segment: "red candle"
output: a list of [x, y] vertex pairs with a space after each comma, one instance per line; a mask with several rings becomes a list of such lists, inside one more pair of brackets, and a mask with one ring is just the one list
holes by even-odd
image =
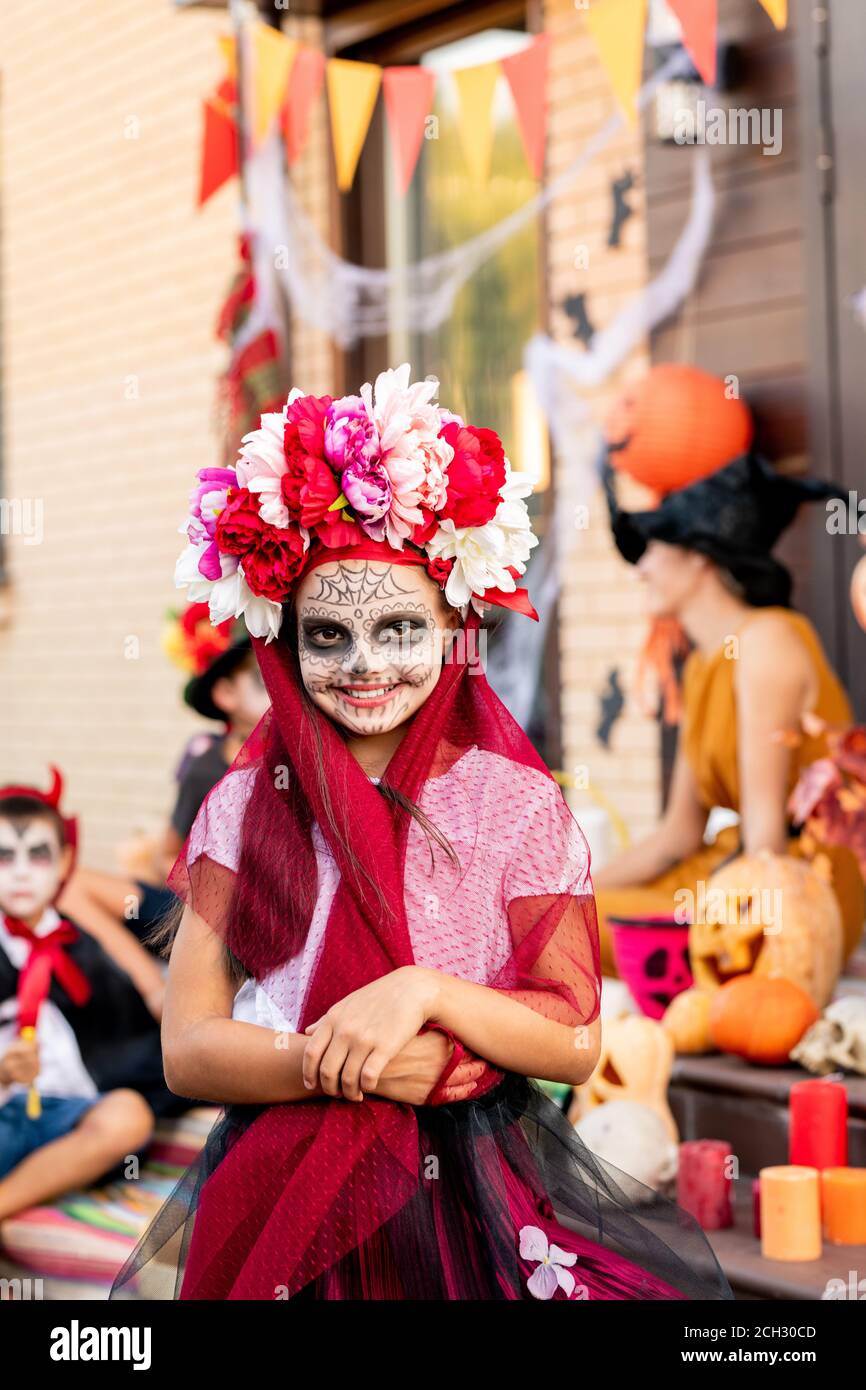
[[693, 1216], [705, 1230], [723, 1229], [733, 1224], [731, 1173], [733, 1158], [730, 1145], [727, 1141], [703, 1139], [683, 1142], [679, 1148], [679, 1163], [677, 1189], [677, 1203]]
[[790, 1095], [789, 1163], [823, 1169], [829, 1167], [846, 1167], [848, 1159], [847, 1144], [847, 1094], [845, 1086], [839, 1082], [825, 1078], [800, 1081], [791, 1086]]
[[756, 1238], [761, 1239], [760, 1177], [752, 1179], [753, 1231]]

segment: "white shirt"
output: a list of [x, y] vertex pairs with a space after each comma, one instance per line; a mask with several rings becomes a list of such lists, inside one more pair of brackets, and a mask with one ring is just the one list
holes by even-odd
[[[40, 1008], [36, 1030], [40, 1056], [40, 1070], [35, 1082], [40, 1095], [56, 1097], [96, 1097], [98, 1089], [84, 1065], [74, 1031], [64, 1015], [51, 1000], [46, 999]], [[13, 996], [0, 1002], [0, 1056], [4, 1055], [18, 1034], [18, 998]], [[0, 911], [0, 946], [13, 966], [19, 970], [27, 963], [31, 949], [27, 940], [12, 935], [6, 928], [4, 916]], [[61, 919], [54, 907], [48, 907], [33, 932], [38, 937], [46, 936], [60, 924]], [[14, 1094], [28, 1091], [29, 1087], [19, 1082], [6, 1086], [0, 1085], [0, 1106], [5, 1105]]]

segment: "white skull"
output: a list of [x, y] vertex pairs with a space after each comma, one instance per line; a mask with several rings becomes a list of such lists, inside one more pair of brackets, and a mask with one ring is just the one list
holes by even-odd
[[810, 1027], [790, 1054], [791, 1058], [813, 1073], [825, 1075], [842, 1068], [866, 1075], [866, 997], [857, 994], [843, 997], [828, 1005], [820, 1019]]
[[664, 1191], [676, 1176], [678, 1161], [678, 1146], [670, 1137], [662, 1117], [651, 1108], [632, 1100], [611, 1100], [591, 1110], [575, 1124], [576, 1132], [592, 1152], [655, 1191]]

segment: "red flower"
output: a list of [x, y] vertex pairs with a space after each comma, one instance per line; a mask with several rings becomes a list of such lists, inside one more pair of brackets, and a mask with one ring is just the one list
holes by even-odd
[[505, 456], [502, 444], [498, 436], [491, 430], [460, 426], [452, 421], [443, 428], [441, 435], [454, 449], [454, 457], [448, 468], [446, 502], [439, 519], [451, 519], [457, 528], [482, 526], [492, 519], [499, 505], [501, 490], [506, 480]]
[[414, 529], [411, 538], [412, 543], [422, 549], [436, 532], [439, 526], [439, 516], [431, 510], [422, 506], [420, 509], [424, 518], [422, 522], [417, 524]]
[[305, 480], [300, 490], [300, 520], [302, 525], [308, 528], [317, 527], [329, 514], [329, 509], [341, 494], [340, 486], [330, 466], [325, 461], [308, 457], [304, 465]]
[[438, 557], [429, 560], [426, 567], [427, 574], [444, 589], [446, 583], [455, 563], [455, 559], [444, 559]]
[[257, 547], [245, 556], [243, 562], [244, 576], [253, 594], [277, 602], [284, 601], [303, 565], [305, 557], [304, 542], [299, 530], [294, 526], [284, 529], [264, 525]]
[[284, 446], [286, 459], [291, 465], [293, 460], [310, 456], [324, 460], [324, 436], [325, 418], [332, 401], [331, 397], [304, 396], [299, 398], [287, 408], [284, 432]]
[[223, 553], [243, 556], [256, 546], [266, 525], [260, 517], [258, 499], [253, 496], [247, 488], [237, 490], [229, 488], [227, 504], [218, 517], [216, 528], [216, 540], [218, 549]]

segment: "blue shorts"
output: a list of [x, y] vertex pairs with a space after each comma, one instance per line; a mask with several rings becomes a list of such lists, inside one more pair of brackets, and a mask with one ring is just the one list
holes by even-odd
[[97, 1102], [103, 1098], [102, 1093], [92, 1097], [62, 1097], [40, 1096], [42, 1112], [38, 1119], [29, 1119], [26, 1113], [27, 1093], [17, 1091], [0, 1109], [0, 1179], [12, 1171], [20, 1162], [37, 1149], [68, 1134]]

